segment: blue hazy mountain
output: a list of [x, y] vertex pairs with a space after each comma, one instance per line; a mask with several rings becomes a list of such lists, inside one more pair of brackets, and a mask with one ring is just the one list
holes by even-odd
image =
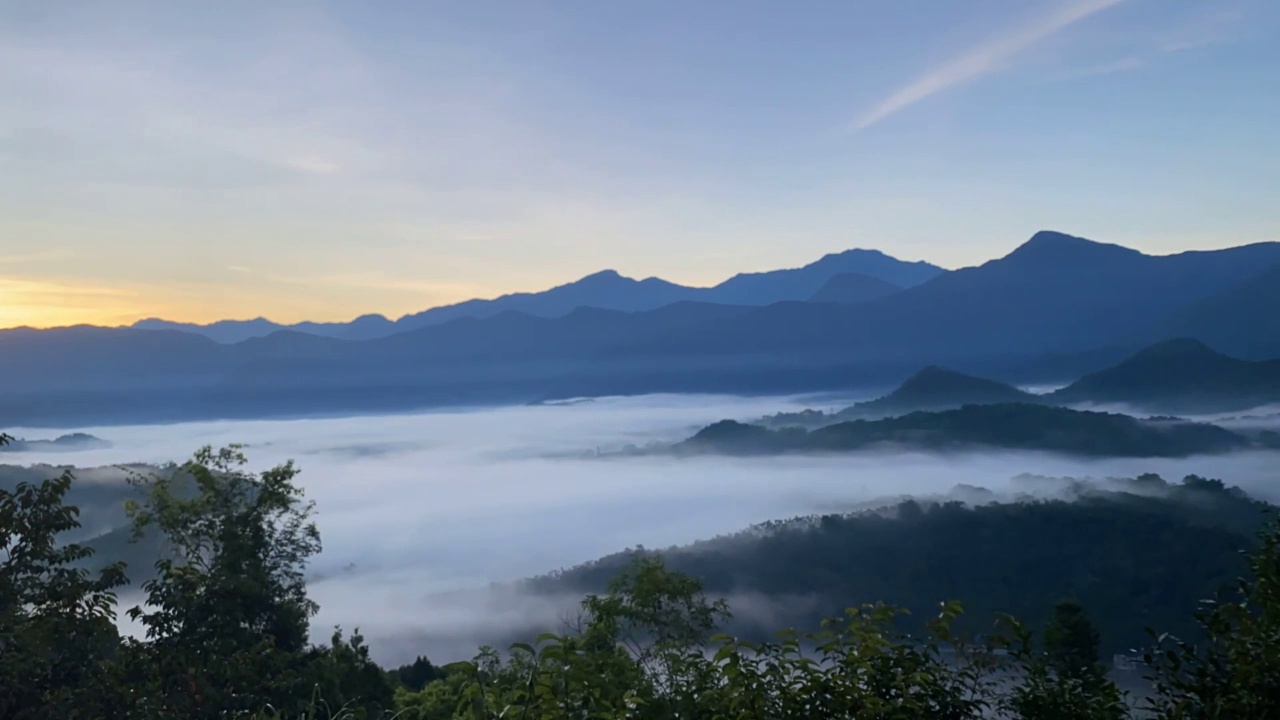
[[1151, 256], [1126, 248], [1048, 231], [1039, 233], [1005, 257], [974, 267], [953, 271], [897, 293], [848, 307], [800, 303], [781, 303], [753, 310], [733, 320], [686, 334], [674, 334], [664, 340], [662, 349], [673, 354], [856, 356], [864, 360], [889, 362], [906, 358], [967, 369], [966, 363], [978, 357], [1050, 355], [1085, 351], [1148, 337], [1152, 326], [1175, 311], [1236, 286], [1257, 273], [1257, 269], [1280, 263], [1280, 243], [1262, 243], [1216, 251]]
[[1105, 403], [1126, 404], [1149, 410], [1196, 413], [1237, 411], [1280, 401], [1280, 360], [1252, 361], [1235, 358], [1217, 352], [1198, 340], [1182, 338], [1160, 343], [1144, 349], [1119, 364], [1088, 375], [1065, 387], [1046, 396], [1046, 400], [1057, 403]]
[[899, 292], [902, 287], [881, 279], [860, 273], [843, 273], [832, 277], [816, 292], [808, 298], [808, 302], [820, 302], [853, 305]]
[[860, 274], [899, 287], [912, 287], [928, 281], [944, 273], [940, 268], [925, 262], [904, 262], [875, 250], [854, 249], [841, 253], [828, 255], [815, 262], [800, 268], [737, 275], [709, 290], [703, 300], [722, 304], [767, 305], [784, 301], [806, 301], [820, 291], [834, 277], [847, 274]]
[[775, 429], [725, 419], [707, 426], [671, 449], [680, 453], [710, 453], [756, 455], [873, 451], [886, 449], [934, 451], [985, 448], [1044, 451], [1073, 455], [1101, 457], [1184, 457], [1200, 454], [1224, 453], [1250, 447], [1272, 447], [1272, 438], [1256, 439], [1215, 425], [1172, 419], [1141, 419], [1119, 414], [1085, 411], [1038, 404], [1011, 403], [967, 406], [935, 412], [921, 411], [875, 420], [850, 420], [810, 430], [795, 427]]
[[[966, 374], [1007, 381], [1013, 367], [1021, 384], [1068, 380], [1109, 366], [1140, 350], [1170, 317], [1222, 297], [1235, 298], [1235, 312], [1247, 312], [1250, 302], [1266, 303], [1268, 287], [1248, 284], [1261, 270], [1280, 263], [1280, 243], [1261, 244], [1216, 251], [1157, 256], [1055, 233], [1040, 233], [1009, 255], [981, 266], [941, 274], [921, 284], [852, 305], [787, 300], [762, 307], [682, 300], [632, 312], [581, 305], [555, 318], [509, 309], [487, 317], [466, 316], [370, 340], [346, 340], [290, 330], [227, 345], [190, 332], [92, 328], [0, 331], [0, 423], [56, 426], [81, 423], [380, 411], [465, 403], [523, 403], [568, 397], [663, 392], [784, 393], [893, 387], [925, 365], [945, 366]], [[655, 304], [669, 300], [679, 286], [633, 281], [609, 272], [580, 283], [523, 298], [545, 313], [578, 301], [600, 288], [642, 287]], [[1253, 308], [1254, 313], [1274, 313], [1274, 304]]]
[[35, 439], [17, 438], [4, 445], [0, 446], [0, 452], [73, 452], [83, 450], [99, 449], [111, 447], [111, 443], [89, 434], [77, 432], [59, 436], [53, 439]]
[[787, 300], [808, 300], [837, 276], [854, 274], [865, 277], [867, 299], [885, 293], [885, 287], [900, 288], [918, 284], [945, 272], [940, 268], [925, 262], [903, 262], [878, 251], [856, 249], [826, 256], [804, 267], [766, 272], [739, 274], [716, 286], [707, 288], [683, 286], [657, 278], [635, 280], [608, 269], [541, 292], [515, 293], [492, 299], [476, 299], [407, 315], [394, 322], [380, 315], [365, 315], [350, 323], [300, 323], [289, 327], [265, 319], [221, 321], [205, 325], [150, 319], [132, 325], [136, 329], [185, 331], [200, 334], [221, 343], [229, 344], [287, 329], [341, 339], [360, 340], [376, 338], [464, 318], [487, 318], [511, 311], [539, 317], [558, 318], [581, 306], [639, 313], [683, 301], [760, 306]]
[[1201, 339], [1213, 347], [1234, 356], [1252, 359], [1280, 358], [1280, 264], [1275, 264], [1235, 285], [1177, 311], [1157, 328], [1158, 334], [1165, 338], [1192, 337]]
[[1009, 384], [975, 376], [936, 366], [928, 366], [911, 376], [895, 389], [887, 394], [871, 400], [860, 402], [835, 412], [823, 412], [810, 409], [797, 412], [775, 414], [762, 419], [761, 424], [771, 428], [788, 427], [818, 427], [856, 419], [877, 419], [897, 416], [920, 411], [937, 411], [955, 409], [968, 405], [1009, 404], [1036, 404], [1042, 402], [1041, 396], [1026, 392]]

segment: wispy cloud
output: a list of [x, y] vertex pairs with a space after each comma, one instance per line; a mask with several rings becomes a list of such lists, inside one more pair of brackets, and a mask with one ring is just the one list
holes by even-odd
[[1183, 27], [1162, 41], [1159, 48], [1161, 52], [1174, 53], [1199, 49], [1231, 42], [1232, 38], [1244, 16], [1240, 10], [1225, 9], [1199, 17], [1193, 22]]
[[1162, 57], [1231, 43], [1238, 40], [1239, 27], [1245, 16], [1240, 10], [1219, 9], [1213, 12], [1198, 14], [1188, 19], [1181, 19], [1170, 27], [1161, 29], [1148, 35], [1141, 35], [1126, 43], [1127, 53], [1113, 60], [1086, 65], [1069, 71], [1051, 81], [1072, 80], [1116, 74], [1140, 69], [1159, 62]]
[[60, 260], [66, 259], [72, 256], [71, 252], [65, 249], [55, 249], [28, 253], [5, 255], [0, 255], [0, 265], [12, 265], [41, 262]]
[[1136, 70], [1146, 65], [1147, 61], [1141, 57], [1133, 55], [1120, 58], [1113, 61], [1088, 66], [1067, 73], [1059, 80], [1070, 80], [1109, 75]]
[[1001, 69], [1007, 61], [1019, 53], [1076, 23], [1118, 4], [1126, 0], [1076, 0], [1058, 8], [1048, 15], [1010, 33], [994, 38], [932, 70], [913, 82], [895, 92], [863, 116], [857, 123], [857, 129], [864, 129], [918, 102], [957, 85], [968, 82]]

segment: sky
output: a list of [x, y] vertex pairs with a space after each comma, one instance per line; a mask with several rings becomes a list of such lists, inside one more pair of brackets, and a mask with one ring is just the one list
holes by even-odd
[[367, 312], [399, 315], [463, 299], [542, 289], [606, 268], [703, 286], [740, 272], [802, 265], [830, 252], [861, 246], [954, 269], [1002, 256], [1039, 229], [1059, 230], [1159, 254], [1279, 239], [1280, 119], [1280, 4], [1270, 0], [667, 0], [254, 2], [0, 0], [0, 325], [120, 324], [151, 316], [194, 322], [265, 316], [277, 321], [346, 320]]

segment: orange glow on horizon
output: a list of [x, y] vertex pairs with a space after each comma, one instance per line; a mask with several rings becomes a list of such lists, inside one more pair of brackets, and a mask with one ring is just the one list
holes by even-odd
[[176, 322], [206, 324], [222, 320], [245, 320], [262, 317], [281, 324], [304, 322], [348, 322], [361, 315], [380, 312], [392, 319], [434, 307], [488, 294], [479, 287], [458, 285], [431, 288], [437, 292], [425, 292], [423, 286], [399, 287], [387, 282], [347, 283], [335, 278], [317, 279], [325, 291], [321, 294], [301, 283], [282, 283], [251, 288], [206, 286], [201, 288], [163, 285], [133, 286], [86, 285], [75, 281], [0, 276], [0, 329], [27, 327], [41, 329], [82, 325], [114, 327], [130, 325], [142, 319], [159, 318]]

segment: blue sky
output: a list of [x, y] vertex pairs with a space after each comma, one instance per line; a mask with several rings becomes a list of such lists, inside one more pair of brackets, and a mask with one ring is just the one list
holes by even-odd
[[693, 284], [712, 284], [737, 271], [800, 265], [828, 252], [860, 246], [958, 268], [1003, 255], [1039, 228], [1057, 229], [1161, 253], [1280, 239], [1280, 42], [1280, 4], [1270, 0], [709, 0], [397, 2], [0, 2], [0, 325], [126, 322], [153, 314], [187, 321], [264, 315], [280, 321], [346, 319], [368, 311], [395, 315], [469, 297], [539, 289], [605, 268]]

